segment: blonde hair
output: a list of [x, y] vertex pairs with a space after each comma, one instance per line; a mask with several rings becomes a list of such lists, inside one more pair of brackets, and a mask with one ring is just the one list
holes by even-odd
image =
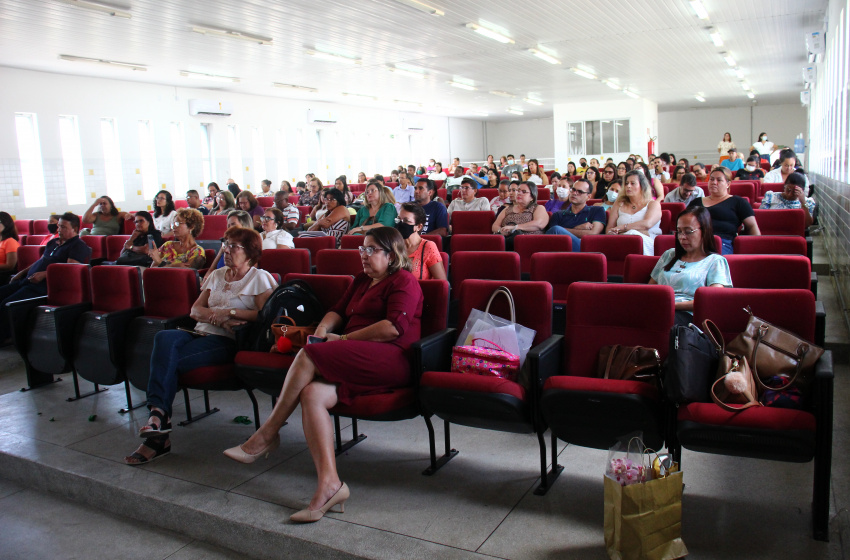
[[648, 202], [652, 200], [652, 193], [650, 183], [643, 173], [636, 170], [633, 170], [626, 173], [622, 179], [620, 192], [615, 202], [624, 202], [628, 200], [628, 196], [625, 189], [627, 179], [631, 176], [637, 177], [640, 186], [641, 194], [643, 198], [643, 202]]

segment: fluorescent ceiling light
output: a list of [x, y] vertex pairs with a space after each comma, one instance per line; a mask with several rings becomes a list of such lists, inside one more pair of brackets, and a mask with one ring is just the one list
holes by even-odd
[[544, 61], [554, 65], [561, 64], [561, 61], [551, 55], [538, 49], [532, 48], [527, 50], [536, 57], [537, 57]]
[[310, 87], [291, 84], [287, 84], [274, 82], [272, 85], [277, 88], [292, 89], [312, 93], [318, 92], [318, 89]]
[[736, 61], [731, 56], [727, 55], [728, 56], [724, 56], [724, 59], [729, 66], [731, 67], [735, 67], [736, 65]]
[[577, 68], [570, 68], [571, 71], [580, 76], [588, 79], [595, 80], [598, 78], [593, 74], [584, 70]]
[[615, 90], [620, 90], [621, 88], [619, 85], [611, 81], [607, 80], [603, 80], [603, 83], [609, 87]]
[[699, 95], [695, 95], [694, 98], [698, 101], [702, 103], [703, 103], [707, 100], [705, 98]]
[[623, 92], [628, 96], [631, 98], [636, 99], [640, 98], [639, 97], [637, 94], [627, 89], [624, 89]]
[[82, 57], [71, 55], [65, 55], [63, 54], [58, 57], [63, 60], [74, 62], [84, 62], [122, 68], [137, 71], [147, 71], [147, 67], [144, 65], [110, 60]]
[[416, 0], [395, 0], [398, 2], [414, 8], [418, 10], [434, 16], [444, 16], [445, 14], [443, 11], [423, 3]]
[[415, 71], [402, 68], [394, 66], [388, 67], [388, 69], [394, 73], [398, 73], [410, 77], [418, 79], [424, 79], [427, 75], [423, 72]]
[[518, 115], [520, 116], [524, 115], [524, 112], [520, 110], [511, 108], [507, 110], [507, 112], [514, 115]]
[[507, 44], [508, 43], [514, 43], [514, 40], [494, 30], [472, 23], [467, 23], [466, 27], [485, 37]]
[[448, 84], [454, 87], [465, 90], [470, 91], [475, 91], [478, 89], [477, 88], [471, 85], [465, 83], [453, 81], [449, 81]]
[[511, 98], [515, 97], [516, 96], [512, 94], [504, 91], [497, 90], [493, 90], [488, 93], [502, 97]]
[[722, 38], [719, 33], [720, 32], [714, 31], [710, 33], [710, 37], [715, 46], [722, 47], [724, 43]]
[[360, 64], [362, 60], [337, 54], [313, 50], [307, 50], [306, 54], [313, 56], [320, 59], [349, 64]]
[[742, 70], [738, 69], [735, 69], [735, 73], [736, 75], [739, 79], [743, 79], [744, 78], [744, 74]]
[[395, 98], [394, 103], [401, 104], [411, 105], [413, 106], [422, 107], [422, 103], [406, 100], [402, 100], [396, 99]]
[[748, 92], [747, 95], [748, 98], [753, 99], [755, 98], [755, 94], [752, 92]]
[[232, 83], [238, 83], [240, 82], [239, 78], [217, 75], [186, 71], [180, 71], [181, 76], [193, 79], [198, 79], [210, 81]]
[[90, 0], [59, 0], [62, 2], [77, 7], [105, 13], [111, 16], [131, 19], [131, 14], [114, 6]]
[[691, 6], [694, 10], [699, 18], [705, 20], [709, 20], [709, 16], [705, 8], [702, 4], [700, 0], [693, 0], [689, 2]]
[[525, 102], [532, 105], [538, 106], [542, 106], [543, 102], [537, 99], [531, 98], [525, 98], [524, 101]]
[[359, 97], [377, 101], [377, 97], [372, 95], [356, 93], [346, 92], [342, 92], [343, 97], [344, 96], [348, 96]]
[[273, 40], [270, 38], [262, 37], [231, 30], [214, 28], [205, 26], [192, 26], [191, 31], [196, 33], [218, 37], [222, 37], [247, 41], [264, 45], [271, 45]]

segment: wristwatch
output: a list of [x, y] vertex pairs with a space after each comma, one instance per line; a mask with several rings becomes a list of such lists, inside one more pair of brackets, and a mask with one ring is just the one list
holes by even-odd
[[231, 317], [235, 317], [236, 315], [236, 311], [235, 309], [231, 309], [229, 312], [229, 313]]

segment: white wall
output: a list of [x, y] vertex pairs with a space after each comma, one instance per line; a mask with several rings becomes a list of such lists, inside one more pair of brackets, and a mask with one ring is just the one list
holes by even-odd
[[521, 121], [501, 122], [488, 122], [486, 126], [486, 152], [483, 157], [491, 153], [497, 162], [501, 155], [514, 154], [518, 159], [521, 153], [525, 153], [528, 159], [535, 158], [542, 160], [554, 157], [553, 129], [553, 119], [548, 118]]
[[573, 122], [614, 119], [630, 119], [630, 150], [622, 153], [586, 154], [586, 158], [595, 157], [600, 159], [611, 157], [616, 161], [621, 161], [631, 153], [647, 156], [647, 144], [649, 137], [657, 136], [658, 124], [657, 104], [646, 99], [627, 99], [616, 102], [563, 103], [554, 105], [553, 111], [554, 143], [556, 168], [565, 169], [569, 160], [578, 161], [578, 156], [568, 156], [568, 123]]
[[806, 138], [807, 128], [807, 109], [798, 104], [787, 104], [749, 107], [695, 109], [684, 111], [659, 112], [659, 135], [656, 153], [673, 152], [679, 157], [708, 160], [717, 158], [717, 143], [722, 139], [724, 132], [730, 132], [733, 140], [740, 150], [748, 150], [760, 132], [767, 132], [769, 140], [775, 143], [793, 147], [796, 136], [802, 132]]
[[[362, 170], [368, 174], [387, 173], [399, 164], [422, 163], [433, 157], [448, 163], [453, 156], [474, 160], [484, 157], [484, 122], [360, 107], [139, 83], [0, 68], [0, 77], [6, 86], [0, 90], [0, 199], [0, 208], [19, 218], [44, 218], [50, 212], [70, 210], [81, 214], [89, 205], [67, 205], [58, 122], [58, 115], [78, 115], [87, 199], [107, 193], [99, 118], [110, 117], [117, 119], [122, 157], [125, 200], [115, 204], [125, 210], [146, 209], [151, 199], [142, 193], [138, 121], [148, 119], [154, 122], [158, 173], [157, 184], [182, 197], [175, 189], [169, 124], [174, 120], [184, 123], [190, 188], [202, 187], [201, 122], [212, 123], [217, 182], [221, 184], [237, 170], [231, 169], [227, 137], [227, 125], [237, 125], [240, 131], [244, 181], [240, 186], [260, 190], [253, 172], [252, 127], [262, 127], [267, 178], [277, 185], [281, 179], [300, 179], [308, 171], [330, 180], [342, 170], [352, 179]], [[47, 208], [25, 208], [14, 116], [15, 112], [37, 113], [48, 204]], [[188, 99], [209, 99], [232, 102], [235, 111], [231, 117], [191, 117], [188, 112]], [[337, 115], [338, 124], [315, 127], [307, 123], [307, 111], [311, 108]], [[286, 139], [286, 157], [281, 169], [277, 158], [276, 135], [281, 129]], [[316, 130], [321, 130], [326, 168], [321, 168]], [[405, 119], [414, 120], [424, 128], [420, 131], [406, 130]]]

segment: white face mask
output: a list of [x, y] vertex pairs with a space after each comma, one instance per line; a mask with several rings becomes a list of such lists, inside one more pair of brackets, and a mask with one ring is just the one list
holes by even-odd
[[618, 192], [612, 190], [608, 190], [606, 194], [608, 201], [613, 203], [617, 198], [619, 194]]
[[568, 189], [564, 187], [558, 187], [556, 190], [557, 196], [562, 199], [567, 197], [569, 193]]
[[507, 161], [508, 165], [513, 165], [515, 162], [516, 161], [512, 159], [508, 159]]
[[761, 139], [762, 142], [766, 142], [767, 140], [767, 136], [763, 136]]
[[748, 165], [745, 167], [747, 171], [751, 172], [755, 171], [756, 167], [753, 165]]

